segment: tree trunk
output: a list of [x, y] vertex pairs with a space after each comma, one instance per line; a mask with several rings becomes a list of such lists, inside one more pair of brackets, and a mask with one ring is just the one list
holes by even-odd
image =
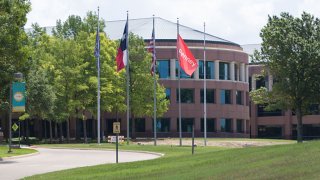
[[296, 110], [297, 124], [297, 141], [298, 143], [302, 143], [303, 141], [303, 128], [302, 119], [302, 115], [301, 108], [299, 108]]
[[70, 122], [69, 124], [70, 118], [68, 118], [67, 121], [67, 143], [70, 143]]
[[46, 144], [47, 136], [47, 131], [46, 120], [43, 120], [44, 126], [44, 132], [45, 130], [44, 135], [44, 141]]
[[49, 122], [49, 126], [50, 130], [49, 128], [50, 137], [50, 141], [49, 141], [51, 145], [52, 141], [52, 121], [50, 118]]
[[86, 128], [87, 130], [86, 125], [86, 120], [85, 119], [81, 120], [83, 121], [83, 127], [84, 139], [84, 143], [88, 143], [87, 140], [87, 132]]
[[58, 129], [57, 125], [58, 127], [57, 122], [55, 122], [55, 136], [54, 136], [56, 140], [58, 137]]
[[62, 124], [60, 121], [59, 125], [60, 129], [59, 127], [60, 134], [59, 138], [60, 136], [59, 140], [59, 143], [62, 143], [63, 141], [63, 133], [62, 128]]
[[130, 116], [132, 117], [131, 122], [132, 120], [132, 133], [131, 138], [134, 139], [135, 139], [135, 119], [134, 115]]
[[29, 119], [26, 119], [26, 144], [29, 145], [29, 139], [30, 135], [29, 126]]

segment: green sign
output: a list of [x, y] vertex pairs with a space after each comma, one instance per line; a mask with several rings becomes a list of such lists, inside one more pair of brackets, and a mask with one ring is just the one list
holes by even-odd
[[16, 131], [19, 127], [15, 122], [12, 126], [13, 131]]
[[12, 84], [12, 112], [25, 112], [25, 104], [26, 100], [25, 95], [25, 82], [16, 82]]

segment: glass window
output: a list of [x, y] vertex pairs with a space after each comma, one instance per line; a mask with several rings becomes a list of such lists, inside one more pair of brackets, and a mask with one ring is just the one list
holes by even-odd
[[219, 62], [219, 79], [222, 80], [230, 80], [230, 64], [225, 62]]
[[234, 76], [235, 81], [236, 81], [240, 80], [238, 79], [239, 75], [239, 68], [238, 64], [234, 64], [234, 72], [235, 78]]
[[257, 115], [258, 117], [273, 116], [282, 116], [282, 110], [277, 110], [269, 111], [265, 110], [265, 105], [257, 105]]
[[[215, 119], [213, 118], [207, 118], [207, 132], [215, 132]], [[201, 118], [201, 132], [204, 132], [204, 118]]]
[[268, 88], [268, 76], [264, 77], [265, 76], [260, 76], [256, 77], [256, 89], [258, 89], [262, 87], [264, 87]]
[[223, 104], [231, 104], [231, 90], [226, 90], [222, 89], [221, 91], [220, 89], [220, 103]]
[[[213, 89], [207, 89], [206, 92], [206, 102], [209, 103], [214, 103], [215, 101], [215, 90]], [[204, 103], [204, 89], [201, 89], [200, 93], [201, 99], [200, 98], [201, 103]]]
[[[181, 103], [194, 103], [194, 89], [182, 89], [180, 90], [181, 92]], [[176, 101], [179, 102], [179, 89], [176, 90], [177, 98], [176, 96]]]
[[175, 69], [176, 73], [176, 77], [178, 78], [178, 73], [179, 75], [178, 70], [179, 67], [180, 69], [180, 78], [188, 79], [193, 78], [194, 78], [194, 72], [191, 77], [184, 72], [181, 68], [177, 60], [176, 61], [176, 71]]
[[171, 101], [171, 89], [170, 88], [166, 88], [166, 99], [170, 101]]
[[[192, 127], [194, 120], [194, 118], [181, 118], [182, 132], [192, 132]], [[179, 132], [179, 118], [177, 118], [177, 132]]]
[[136, 118], [135, 121], [135, 131], [138, 132], [145, 132], [145, 119], [143, 118]]
[[157, 69], [158, 67], [157, 72], [159, 74], [159, 78], [166, 79], [170, 78], [170, 61], [168, 60], [157, 60], [157, 66], [158, 64]]
[[[214, 76], [214, 62], [210, 61], [206, 61], [206, 79], [212, 79], [216, 78]], [[204, 62], [203, 60], [199, 60], [199, 79], [204, 79], [204, 68], [203, 66]]]
[[[158, 132], [170, 132], [170, 118], [157, 118], [156, 122], [157, 121], [156, 127], [157, 131]], [[152, 130], [153, 132], [153, 127]]]
[[241, 133], [244, 132], [244, 121], [241, 119], [237, 119], [237, 132]]
[[[109, 133], [113, 133], [113, 123], [116, 122], [116, 119], [106, 119], [107, 123], [106, 122], [107, 128], [107, 132]], [[121, 122], [120, 118], [119, 121], [120, 122]]]
[[243, 105], [243, 96], [242, 93], [243, 95], [242, 91], [236, 91], [236, 104], [241, 105]]
[[220, 120], [220, 124], [221, 132], [231, 132], [231, 119], [227, 119], [223, 118], [221, 119]]

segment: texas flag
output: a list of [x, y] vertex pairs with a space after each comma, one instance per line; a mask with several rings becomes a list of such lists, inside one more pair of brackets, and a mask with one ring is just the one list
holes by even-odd
[[182, 36], [178, 35], [177, 49], [179, 58], [180, 66], [184, 71], [184, 72], [190, 76], [191, 76], [196, 69], [197, 69], [198, 65], [198, 64], [196, 60], [191, 52], [188, 48], [184, 41], [181, 37]]
[[122, 38], [121, 39], [120, 46], [119, 46], [116, 58], [117, 66], [117, 72], [118, 72], [124, 68], [127, 64], [127, 51], [128, 47], [127, 43], [128, 33], [128, 22], [126, 22], [126, 23]]

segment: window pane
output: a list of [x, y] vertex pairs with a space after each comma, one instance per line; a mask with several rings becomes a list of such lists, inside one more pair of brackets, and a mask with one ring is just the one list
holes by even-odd
[[244, 132], [244, 127], [243, 129], [244, 125], [243, 127], [244, 124], [242, 119], [237, 119], [237, 132], [241, 132], [239, 133]]
[[135, 131], [138, 132], [145, 132], [145, 119], [143, 118], [138, 118], [136, 119], [135, 120]]
[[239, 69], [238, 70], [239, 66], [236, 64], [234, 64], [234, 72], [235, 78], [234, 76], [235, 81], [238, 81]]
[[239, 105], [243, 105], [243, 96], [242, 93], [243, 95], [242, 91], [236, 91], [236, 103]]
[[[194, 103], [194, 89], [182, 89], [180, 90], [181, 92], [181, 103]], [[177, 98], [176, 96], [176, 101], [179, 102], [179, 89], [176, 90]]]
[[229, 63], [221, 62], [219, 62], [219, 79], [222, 80], [230, 80], [230, 67]]
[[[209, 103], [214, 103], [215, 101], [215, 90], [213, 89], [207, 89], [206, 92], [206, 102]], [[200, 93], [201, 99], [200, 98], [201, 103], [204, 103], [204, 89], [201, 89]]]
[[170, 78], [170, 61], [168, 60], [157, 60], [158, 67], [157, 71], [159, 75], [159, 78], [163, 78], [165, 79]]
[[170, 88], [166, 88], [166, 99], [170, 101], [171, 101], [171, 89]]
[[[157, 118], [157, 122], [156, 126], [157, 132], [170, 132], [170, 118]], [[152, 130], [153, 132], [153, 127]], [[152, 121], [153, 123], [153, 120]]]
[[199, 60], [199, 67], [198, 65], [199, 71], [199, 79], [204, 79], [204, 67], [203, 69], [204, 65], [203, 66], [204, 62], [203, 60]]
[[209, 79], [215, 79], [214, 74], [215, 74], [214, 71], [215, 67], [214, 66], [214, 62], [210, 61], [207, 61], [206, 64], [207, 69], [206, 70], [206, 78]]
[[[216, 128], [215, 127], [215, 119], [213, 118], [209, 118], [205, 119], [207, 120], [207, 132], [214, 132]], [[201, 132], [204, 132], [204, 118], [201, 118]]]
[[179, 75], [178, 70], [179, 67], [180, 69], [180, 75], [181, 73], [180, 78], [187, 79], [194, 78], [194, 72], [191, 77], [184, 72], [181, 68], [177, 60], [176, 61], [176, 76], [178, 79], [178, 73]]
[[231, 90], [222, 90], [224, 89], [220, 90], [220, 103], [223, 104], [231, 104]]
[[[182, 132], [192, 132], [192, 127], [194, 119], [195, 118], [181, 118], [181, 122], [182, 126], [181, 125], [182, 129]], [[177, 132], [179, 132], [179, 118], [177, 118]]]
[[231, 132], [231, 119], [226, 119], [222, 118], [221, 120], [220, 118], [220, 124], [221, 132]]
[[[214, 79], [214, 62], [210, 61], [206, 61], [206, 79]], [[199, 60], [199, 79], [204, 79], [204, 68], [203, 66], [204, 62], [203, 60]]]

